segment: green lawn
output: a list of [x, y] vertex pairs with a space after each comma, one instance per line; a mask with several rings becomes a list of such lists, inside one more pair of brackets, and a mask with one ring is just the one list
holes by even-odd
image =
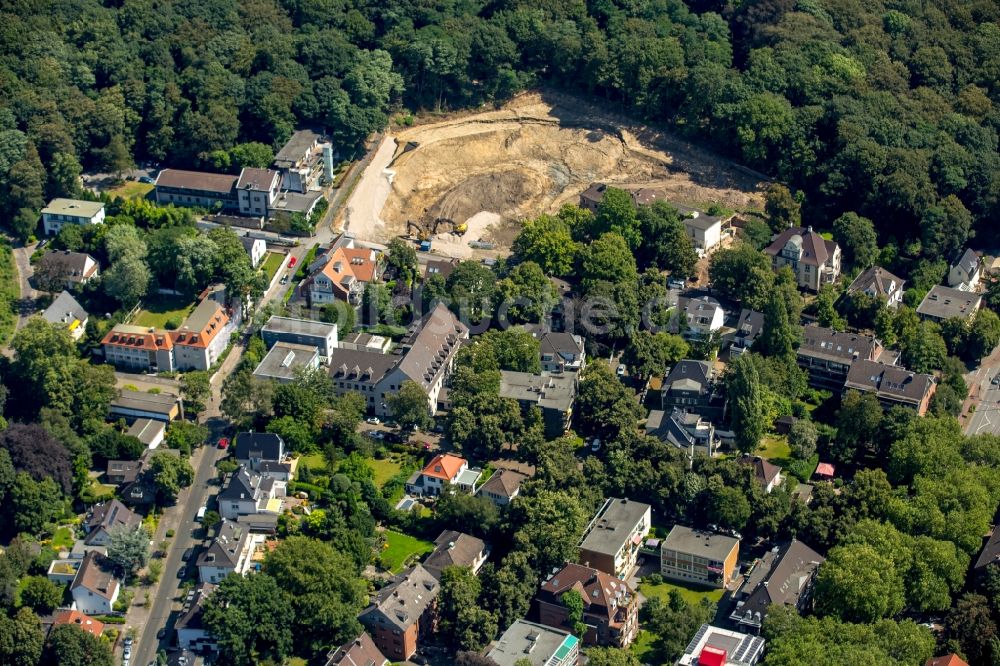
[[668, 582], [664, 582], [657, 585], [646, 583], [640, 583], [638, 591], [647, 598], [657, 597], [666, 601], [671, 590], [677, 590], [688, 603], [696, 605], [700, 603], [702, 599], [708, 599], [714, 603], [719, 603], [725, 590]]
[[154, 188], [154, 184], [143, 183], [136, 181], [127, 181], [121, 185], [108, 190], [108, 194], [113, 197], [119, 197], [133, 200], [146, 198]]
[[764, 439], [762, 445], [758, 447], [757, 453], [762, 457], [769, 460], [782, 459], [787, 459], [791, 457], [791, 452], [786, 435], [768, 434]]
[[63, 548], [71, 548], [74, 542], [74, 537], [73, 530], [69, 527], [64, 526], [57, 529], [51, 541], [52, 546], [56, 549]]
[[327, 464], [324, 454], [321, 452], [317, 452], [308, 455], [300, 456], [298, 460], [299, 466], [307, 466], [311, 471], [318, 472], [325, 472]]
[[175, 296], [155, 295], [144, 302], [144, 308], [135, 317], [131, 323], [135, 326], [165, 328], [168, 321], [172, 319], [176, 322], [183, 322], [194, 308], [194, 303], [187, 299]]
[[651, 663], [655, 652], [653, 643], [658, 639], [658, 636], [649, 631], [641, 629], [631, 648], [632, 653], [638, 658], [641, 663]]
[[386, 540], [386, 544], [380, 556], [384, 567], [394, 573], [399, 573], [409, 558], [414, 555], [423, 555], [435, 549], [433, 543], [391, 530], [386, 530], [384, 534]]
[[279, 269], [284, 259], [285, 255], [274, 252], [267, 252], [262, 263], [260, 268], [264, 273], [269, 284]]
[[20, 288], [12, 250], [9, 245], [0, 242], [0, 345], [5, 344], [13, 332], [16, 321], [16, 316], [14, 310], [14, 303], [20, 296]]
[[377, 487], [381, 489], [390, 479], [400, 472], [401, 468], [401, 464], [387, 458], [381, 460], [373, 459], [368, 461], [369, 466], [373, 468], [375, 475], [374, 482]]

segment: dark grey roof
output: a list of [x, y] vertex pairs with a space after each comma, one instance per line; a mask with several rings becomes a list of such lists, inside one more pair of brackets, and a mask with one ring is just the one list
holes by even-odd
[[87, 528], [91, 531], [101, 527], [107, 530], [120, 526], [132, 527], [141, 524], [141, 518], [115, 498], [108, 502], [94, 506], [87, 520]]
[[327, 654], [327, 661], [325, 666], [384, 666], [388, 661], [379, 650], [367, 632], [363, 631], [356, 639], [339, 647]]
[[436, 377], [446, 371], [446, 359], [455, 354], [463, 339], [468, 337], [468, 328], [444, 305], [439, 303], [418, 322], [412, 324], [400, 346], [403, 351], [403, 356], [398, 368], [412, 380], [420, 384], [426, 389], [433, 383]]
[[551, 353], [570, 359], [583, 353], [583, 341], [582, 337], [566, 332], [550, 332], [543, 335], [539, 341], [541, 353]]
[[245, 465], [241, 465], [239, 469], [228, 477], [226, 484], [220, 492], [218, 496], [218, 500], [234, 500], [251, 499], [255, 500], [258, 496], [262, 478], [260, 474], [249, 470]]
[[271, 433], [243, 432], [236, 435], [235, 456], [236, 460], [241, 461], [257, 458], [264, 460], [280, 460], [284, 448], [282, 440], [279, 435]]
[[500, 396], [534, 404], [543, 409], [553, 409], [564, 412], [571, 410], [576, 396], [577, 384], [576, 379], [572, 374], [566, 375], [544, 373], [538, 374], [524, 372], [501, 370]]
[[741, 310], [736, 329], [738, 335], [750, 341], [755, 340], [762, 330], [764, 322], [764, 315], [760, 312], [746, 308]]
[[712, 378], [712, 369], [710, 364], [705, 361], [684, 359], [675, 364], [664, 380], [663, 387], [666, 391], [672, 388], [679, 382], [686, 382], [683, 386], [677, 385], [687, 391], [694, 387], [691, 382], [699, 385], [702, 391], [707, 390]]
[[267, 323], [262, 328], [262, 333], [282, 333], [327, 337], [337, 328], [336, 324], [322, 322], [310, 320], [285, 317], [274, 315], [268, 319]]
[[235, 568], [239, 562], [239, 557], [244, 547], [245, 543], [250, 537], [249, 531], [235, 522], [223, 519], [214, 538], [207, 549], [200, 555], [197, 561], [197, 567], [210, 566], [224, 568]]
[[185, 601], [182, 611], [175, 624], [174, 628], [177, 632], [183, 629], [202, 629], [203, 603], [216, 590], [216, 585], [209, 583], [200, 583], [193, 589], [194, 595], [189, 601]]
[[129, 390], [121, 390], [118, 395], [111, 403], [112, 412], [116, 408], [151, 412], [155, 413], [168, 414], [176, 408], [178, 400], [177, 396], [167, 393], [156, 394]]
[[1000, 565], [1000, 527], [994, 527], [993, 532], [980, 552], [975, 563], [973, 568], [976, 570], [984, 568], [991, 564], [996, 564]]
[[973, 316], [981, 304], [982, 298], [980, 294], [967, 292], [936, 284], [925, 296], [917, 309], [918, 314], [942, 320], [957, 317], [968, 319]]
[[279, 341], [272, 347], [254, 370], [253, 374], [259, 378], [289, 381], [293, 380], [298, 372], [314, 367], [318, 364], [319, 350], [316, 346]]
[[88, 259], [96, 264], [96, 260], [88, 254], [63, 250], [53, 250], [44, 254], [38, 262], [39, 269], [51, 265], [54, 271], [58, 271], [65, 274], [68, 277], [81, 277], [85, 275], [86, 267]]
[[311, 130], [299, 130], [294, 132], [290, 138], [279, 151], [276, 155], [274, 161], [275, 166], [280, 168], [293, 165], [297, 162], [302, 159], [306, 152], [310, 150], [314, 144], [322, 139], [321, 135]]
[[246, 251], [250, 252], [258, 241], [267, 243], [263, 239], [253, 238], [248, 235], [240, 236], [240, 240], [244, 247]]
[[739, 539], [732, 537], [708, 531], [695, 530], [681, 525], [675, 524], [666, 538], [661, 545], [661, 549], [670, 550], [691, 554], [717, 561], [725, 561], [729, 554], [739, 543]]
[[82, 322], [86, 321], [89, 315], [70, 293], [64, 290], [56, 298], [46, 310], [42, 313], [42, 317], [50, 323], [55, 324], [60, 323], [68, 325], [75, 320]]
[[467, 534], [452, 530], [446, 530], [435, 540], [436, 548], [428, 556], [422, 564], [435, 578], [440, 579], [441, 573], [447, 566], [466, 566], [471, 568], [475, 562], [486, 550], [486, 544], [482, 540]]
[[332, 351], [329, 360], [329, 373], [334, 381], [362, 381], [373, 384], [377, 383], [394, 367], [400, 362], [400, 356], [367, 350], [358, 350], [338, 348]]
[[773, 604], [797, 607], [801, 595], [806, 594], [816, 569], [826, 559], [801, 542], [793, 540], [770, 558], [766, 558], [758, 564], [760, 571], [755, 570], [740, 591], [741, 596], [746, 596], [744, 603], [733, 611], [732, 618], [745, 615], [748, 611], [752, 614], [759, 613], [761, 618], [766, 615], [769, 606]]
[[898, 366], [890, 366], [867, 360], [863, 360], [854, 363], [848, 373], [845, 389], [874, 392], [878, 397], [915, 403], [919, 403], [933, 386], [935, 380], [931, 375], [912, 372]]
[[966, 249], [959, 259], [952, 264], [952, 266], [959, 266], [969, 274], [973, 274], [977, 269], [979, 265], [979, 255], [971, 249]]
[[405, 631], [418, 620], [435, 599], [440, 590], [440, 585], [433, 575], [419, 564], [396, 577], [392, 582], [377, 593], [372, 604], [362, 612], [359, 618], [362, 624], [380, 626], [379, 618], [384, 617], [392, 626], [401, 631]]
[[861, 359], [871, 359], [875, 356], [876, 344], [874, 338], [858, 334], [836, 331], [830, 328], [811, 325], [802, 327], [802, 340], [798, 351], [799, 355], [843, 362]]

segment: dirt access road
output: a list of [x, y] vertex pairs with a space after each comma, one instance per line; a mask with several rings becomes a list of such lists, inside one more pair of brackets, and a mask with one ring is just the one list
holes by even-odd
[[522, 219], [557, 210], [564, 203], [577, 201], [580, 193], [596, 181], [626, 186], [644, 185], [662, 190], [678, 203], [702, 207], [716, 202], [738, 210], [761, 206], [764, 177], [671, 136], [604, 111], [577, 98], [549, 92], [524, 93], [499, 109], [460, 115], [388, 132], [347, 204], [346, 229], [359, 239], [382, 243], [405, 233], [410, 219], [427, 227], [437, 218], [469, 225], [464, 238], [442, 232], [433, 239], [436, 252], [462, 258], [491, 254], [470, 249], [467, 242], [481, 240], [497, 244], [498, 253], [505, 253]]

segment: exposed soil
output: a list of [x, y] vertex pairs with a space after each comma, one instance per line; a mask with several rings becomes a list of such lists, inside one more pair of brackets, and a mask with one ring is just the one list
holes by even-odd
[[[628, 122], [575, 99], [549, 93], [527, 93], [496, 110], [464, 115], [394, 131], [382, 144], [348, 203], [347, 224], [352, 234], [361, 239], [383, 243], [408, 231], [408, 220], [430, 230], [437, 220], [470, 226], [462, 237], [444, 231], [434, 237], [434, 250], [457, 258], [505, 253], [517, 231], [517, 221], [546, 212], [553, 212], [566, 202], [577, 202], [580, 193], [595, 182], [663, 188], [676, 202], [700, 207], [715, 202], [739, 210], [760, 206], [763, 177], [674, 138]], [[494, 252], [470, 249], [470, 240], [496, 244]]]

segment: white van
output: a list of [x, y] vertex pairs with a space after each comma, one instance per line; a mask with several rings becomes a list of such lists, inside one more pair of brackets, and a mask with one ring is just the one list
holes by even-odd
[[198, 511], [196, 515], [196, 522], [203, 522], [205, 515], [207, 511], [207, 506], [202, 506]]

